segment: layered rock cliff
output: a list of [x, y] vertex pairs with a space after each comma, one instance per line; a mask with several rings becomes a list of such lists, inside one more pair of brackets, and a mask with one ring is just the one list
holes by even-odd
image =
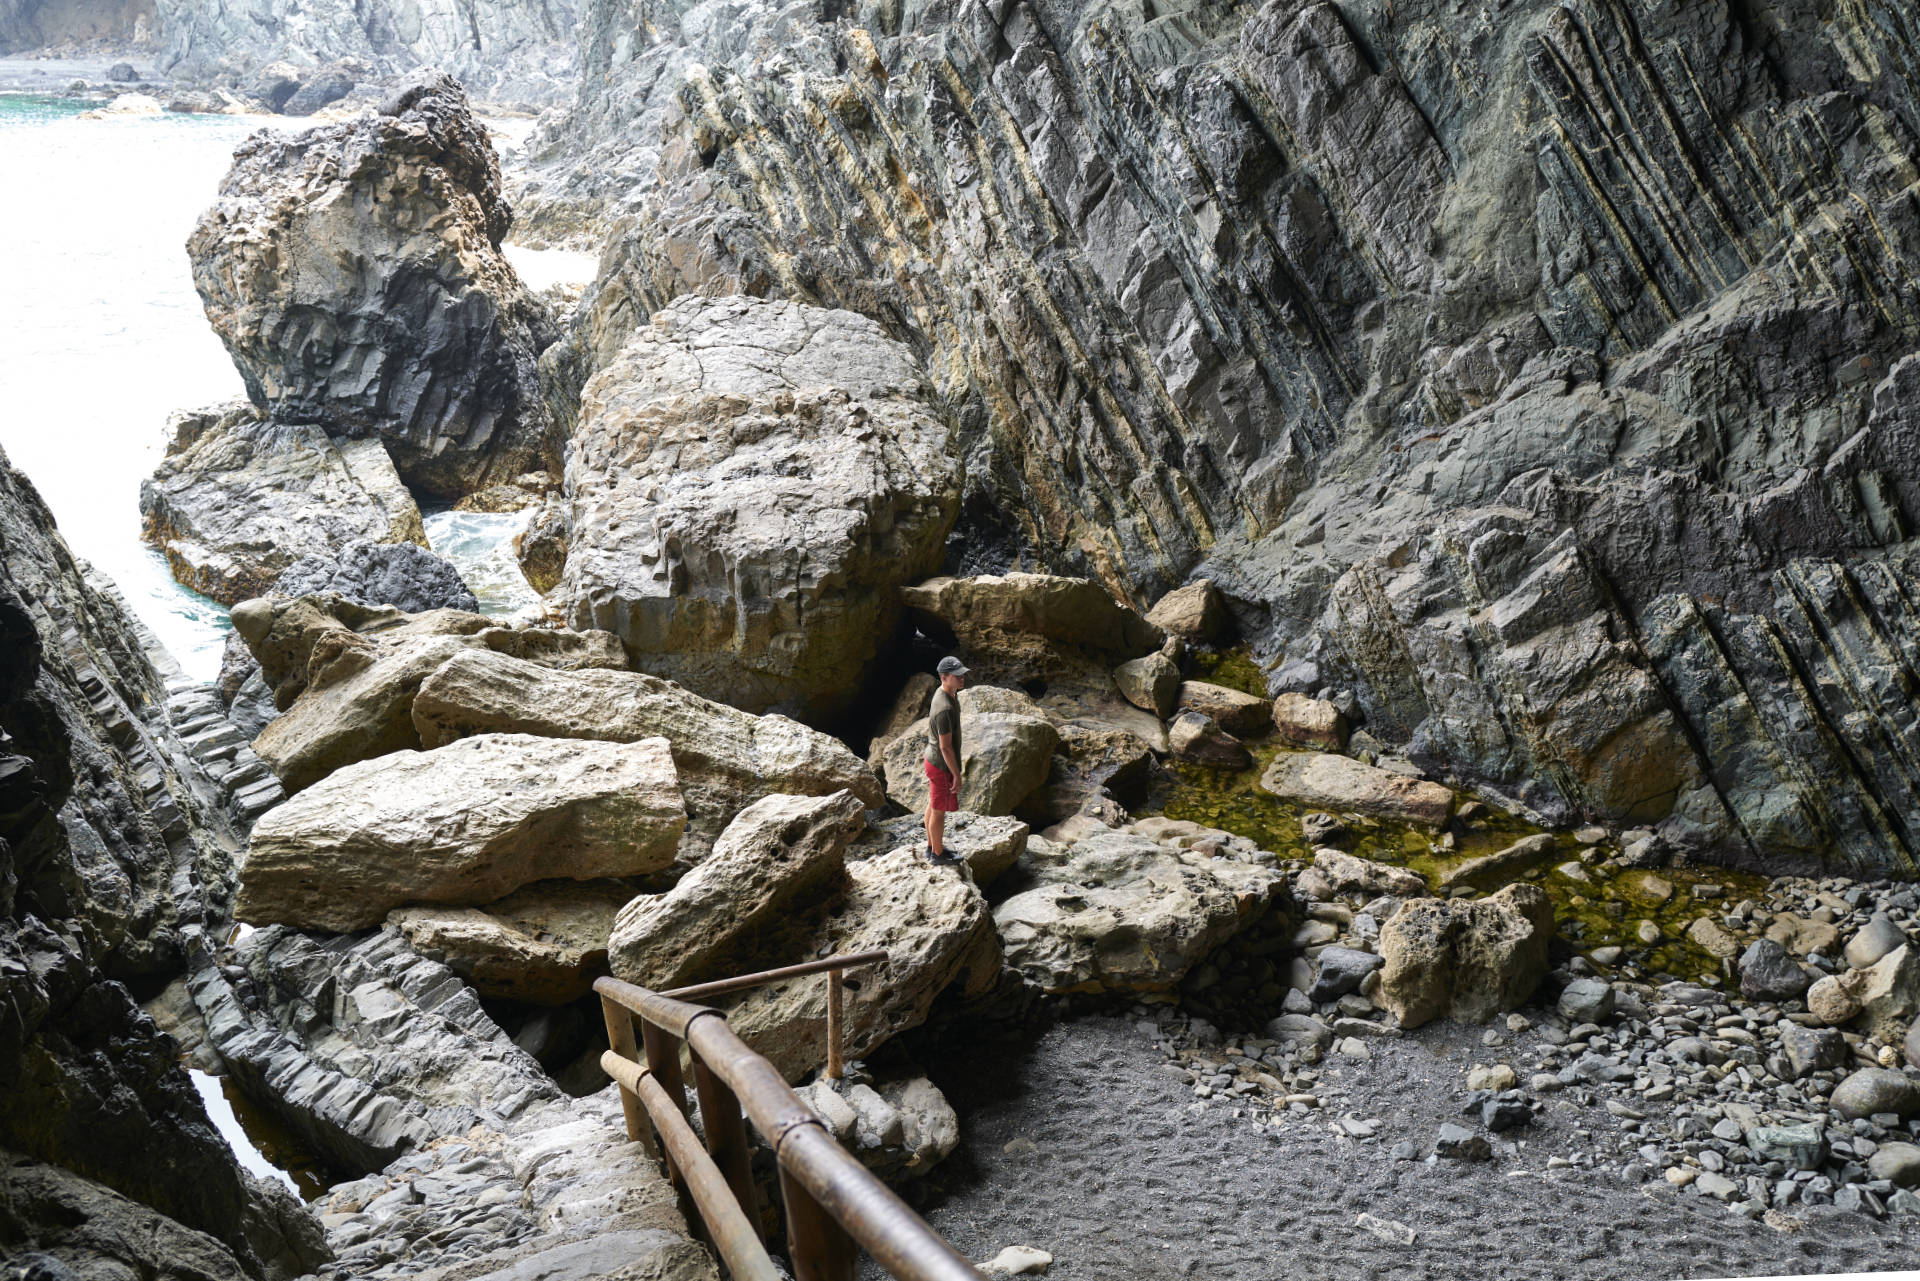
[[190, 1257], [210, 1275], [292, 1276], [325, 1259], [318, 1225], [291, 1197], [244, 1174], [210, 1122], [172, 1044], [134, 1001], [186, 967], [230, 896], [236, 839], [220, 805], [221, 791], [198, 767], [168, 715], [168, 692], [122, 604], [71, 555], [32, 486], [0, 457], [0, 831], [0, 1182], [12, 1207], [0, 1235], [6, 1254], [35, 1249], [72, 1263], [111, 1257], [130, 1275]]
[[1916, 518], [1913, 406], [1919, 33], [1899, 6], [1516, 0], [1467, 12], [1426, 0], [1176, 6], [1126, 0], [967, 0], [809, 7], [599, 1], [584, 9], [582, 92], [568, 118], [547, 131], [520, 209], [549, 238], [609, 236], [600, 278], [546, 365], [558, 417], [645, 321], [677, 295], [749, 293], [859, 311], [916, 352], [958, 425], [967, 483], [952, 567], [1033, 565], [1090, 574], [1142, 604], [1197, 572], [1221, 582], [1276, 691], [1352, 687], [1371, 732], [1544, 818], [1653, 823], [1726, 857], [1867, 871], [1914, 871], [1920, 746], [1907, 710], [1920, 670], [1906, 553]]

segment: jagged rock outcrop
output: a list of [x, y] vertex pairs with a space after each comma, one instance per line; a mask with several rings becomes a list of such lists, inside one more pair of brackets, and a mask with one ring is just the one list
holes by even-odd
[[315, 597], [255, 599], [233, 609], [234, 628], [261, 666], [261, 676], [282, 711], [253, 741], [253, 750], [270, 765], [291, 793], [310, 786], [342, 766], [422, 745], [411, 715], [413, 701], [423, 681], [449, 659], [469, 650], [490, 650], [557, 668], [624, 666], [626, 660], [617, 640], [608, 634], [500, 628], [483, 615], [445, 609], [410, 615], [389, 607], [367, 607], [333, 594]]
[[941, 577], [912, 585], [900, 593], [919, 627], [930, 636], [959, 643], [993, 679], [1007, 681], [1057, 677], [1085, 666], [1106, 667], [1144, 657], [1161, 647], [1165, 634], [1093, 580], [1017, 572], [964, 578]]
[[219, 965], [202, 968], [189, 981], [194, 1002], [206, 1020], [211, 1042], [250, 1097], [268, 1109], [332, 1168], [344, 1174], [376, 1170], [404, 1151], [484, 1125], [500, 1128], [532, 1104], [561, 1096], [551, 1079], [487, 1015], [472, 991], [444, 966], [420, 956], [394, 931], [319, 939], [280, 927], [244, 932]]
[[709, 846], [742, 809], [773, 793], [816, 797], [847, 789], [868, 807], [882, 807], [886, 798], [874, 774], [838, 740], [780, 715], [757, 716], [698, 696], [660, 677], [601, 669], [560, 672], [494, 652], [476, 651], [454, 654], [421, 683], [410, 712], [422, 745], [430, 748], [478, 733], [519, 733], [623, 742], [658, 736], [668, 739], [688, 815], [689, 839]]
[[[226, 813], [227, 793], [199, 768], [183, 734], [168, 720], [169, 684], [145, 652], [147, 638], [109, 586], [88, 579], [30, 484], [0, 456], [0, 1149], [9, 1153], [7, 1250], [42, 1248], [78, 1260], [114, 1254], [114, 1242], [89, 1242], [62, 1207], [91, 1203], [112, 1218], [224, 1258], [219, 1267], [256, 1277], [297, 1275], [325, 1259], [316, 1224], [297, 1204], [244, 1175], [208, 1118], [171, 1045], [131, 998], [128, 985], [155, 988], [182, 970], [231, 892], [236, 839]], [[22, 1160], [60, 1167], [34, 1173]]]
[[970, 408], [957, 420], [969, 485], [955, 551], [965, 573], [1025, 566], [1094, 577], [1137, 604], [1200, 576], [1219, 587], [1279, 693], [1351, 687], [1372, 735], [1542, 817], [1650, 824], [1721, 857], [1909, 874], [1915, 867], [1914, 727], [1900, 711], [1920, 660], [1904, 616], [1918, 506], [1912, 384], [1920, 381], [1920, 215], [1912, 195], [1920, 158], [1920, 37], [1873, 5], [1815, 20], [1780, 0], [1636, 8], [1595, 0], [1527, 0], [1482, 14], [1438, 4], [1233, 3], [1171, 14], [1100, 0], [968, 0], [844, 16], [750, 4], [728, 25], [598, 0], [583, 9], [585, 77], [575, 110], [536, 140], [548, 163], [522, 200], [554, 234], [611, 225], [604, 270], [550, 360], [565, 402], [651, 313], [681, 294], [745, 291], [862, 311], [921, 354], [939, 393]]
[[737, 949], [742, 937], [760, 932], [774, 915], [805, 907], [844, 876], [846, 848], [865, 825], [865, 806], [852, 793], [843, 791], [824, 797], [769, 796], [744, 809], [727, 827], [708, 858], [664, 894], [637, 896], [620, 911], [609, 940], [610, 963], [616, 976], [658, 992], [682, 986], [714, 974], [714, 957]]
[[560, 444], [539, 391], [536, 357], [555, 337], [551, 321], [499, 251], [513, 215], [501, 196], [498, 159], [458, 85], [444, 75], [422, 75], [395, 92], [378, 114], [300, 133], [260, 132], [238, 148], [215, 205], [201, 217], [187, 243], [195, 281], [211, 324], [233, 358], [254, 405], [278, 423], [315, 425], [336, 440], [378, 440], [406, 485], [417, 497], [448, 502], [535, 471], [559, 472]]
[[268, 22], [258, 13], [216, 0], [150, 0], [147, 6], [158, 11], [152, 30], [166, 42], [153, 61], [158, 71], [182, 82], [254, 86], [261, 70], [276, 63], [291, 64], [267, 102], [275, 110], [305, 115], [335, 95], [346, 67], [363, 80], [378, 80], [433, 66], [452, 75], [475, 98], [489, 103], [536, 107], [567, 99], [576, 89], [578, 62], [576, 6], [566, 0], [538, 5], [492, 0], [464, 5], [435, 0], [394, 7], [344, 7], [307, 0], [277, 0]]
[[1515, 1009], [1530, 996], [1547, 973], [1549, 941], [1554, 933], [1553, 908], [1540, 887], [1523, 883], [1508, 886], [1485, 899], [1416, 900], [1403, 905], [1382, 927], [1378, 951], [1385, 959], [1377, 1000], [1408, 1029], [1445, 1016], [1463, 1022], [1481, 1022], [1498, 1012]]
[[284, 571], [305, 557], [337, 558], [353, 542], [427, 542], [419, 511], [378, 439], [332, 441], [317, 425], [276, 422], [244, 404], [180, 415], [175, 419], [165, 460], [141, 488], [142, 537], [163, 552], [177, 581], [228, 605], [266, 593]]
[[1182, 849], [1177, 845], [1095, 827], [1091, 834], [1068, 845], [1030, 843], [1027, 855], [1037, 884], [995, 907], [994, 922], [1003, 942], [1008, 967], [1047, 992], [1157, 992], [1171, 990], [1192, 966], [1268, 908], [1276, 893], [1284, 893], [1284, 875], [1270, 867]]
[[816, 722], [844, 712], [859, 694], [869, 665], [893, 637], [900, 611], [893, 589], [936, 570], [959, 504], [961, 472], [913, 354], [864, 317], [788, 303], [733, 296], [719, 301], [690, 298], [660, 309], [584, 388], [567, 466], [568, 548], [557, 600], [574, 626], [609, 629], [624, 640], [637, 667], [750, 711], [779, 710]]
[[401, 751], [345, 766], [268, 813], [253, 827], [234, 911], [242, 921], [325, 931], [352, 931], [378, 924], [395, 907], [416, 902], [469, 906], [489, 903], [537, 880], [625, 877], [660, 871], [673, 863], [686, 816], [665, 739], [617, 743], [498, 734], [465, 739], [427, 752]]

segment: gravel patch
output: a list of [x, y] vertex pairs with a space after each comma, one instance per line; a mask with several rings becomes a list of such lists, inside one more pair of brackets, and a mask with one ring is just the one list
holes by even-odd
[[[1195, 1099], [1192, 1084], [1167, 1058], [1165, 1032], [1153, 1018], [1087, 1012], [995, 1036], [954, 1031], [923, 1051], [930, 1075], [962, 1116], [962, 1142], [954, 1155], [904, 1194], [937, 1230], [978, 1261], [1016, 1243], [1052, 1252], [1054, 1278], [1356, 1277], [1486, 1278], [1493, 1258], [1502, 1278], [1710, 1277], [1862, 1271], [1909, 1266], [1920, 1248], [1920, 1217], [1898, 1214], [1882, 1220], [1825, 1205], [1797, 1206], [1750, 1220], [1693, 1189], [1674, 1190], [1662, 1179], [1629, 1185], [1617, 1174], [1548, 1165], [1612, 1143], [1617, 1118], [1594, 1096], [1575, 1091], [1547, 1096], [1530, 1124], [1491, 1134], [1464, 1112], [1470, 1067], [1492, 1062], [1482, 1029], [1437, 1023], [1400, 1038], [1369, 1040], [1366, 1060], [1331, 1052], [1320, 1066], [1318, 1108], [1279, 1117], [1247, 1100]], [[1488, 1140], [1490, 1160], [1429, 1159], [1444, 1125], [1461, 1125]], [[1502, 1062], [1538, 1047], [1515, 1043]]]

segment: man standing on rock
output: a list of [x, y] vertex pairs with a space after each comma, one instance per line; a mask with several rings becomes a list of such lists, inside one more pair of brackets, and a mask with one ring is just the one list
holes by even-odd
[[925, 755], [924, 770], [931, 786], [925, 817], [928, 860], [936, 865], [951, 865], [960, 861], [958, 857], [946, 855], [944, 848], [944, 815], [957, 809], [957, 794], [961, 779], [962, 730], [960, 708], [957, 697], [964, 685], [968, 670], [955, 656], [941, 658], [937, 666], [940, 687], [933, 693], [929, 715], [929, 741]]

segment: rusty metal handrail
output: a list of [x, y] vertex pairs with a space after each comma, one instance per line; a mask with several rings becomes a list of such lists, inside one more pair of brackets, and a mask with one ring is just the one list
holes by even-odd
[[[658, 1156], [682, 1198], [683, 1210], [697, 1209], [708, 1237], [736, 1277], [758, 1278], [764, 1246], [740, 1239], [755, 1221], [756, 1194], [747, 1171], [742, 1107], [775, 1154], [788, 1229], [788, 1249], [797, 1281], [852, 1281], [856, 1242], [898, 1281], [978, 1281], [979, 1273], [894, 1193], [840, 1145], [769, 1061], [746, 1045], [717, 1010], [678, 999], [685, 995], [736, 991], [779, 979], [824, 971], [830, 974], [830, 1016], [836, 1012], [839, 970], [885, 959], [885, 953], [861, 953], [660, 994], [611, 977], [597, 980], [611, 1044], [601, 1063], [619, 1085], [629, 1135]], [[682, 1039], [691, 1051], [709, 1152], [699, 1149], [686, 1119], [679, 1048]], [[632, 1023], [635, 1014], [642, 1020], [647, 1067], [637, 1064]], [[839, 1019], [830, 1017], [829, 1063], [839, 1060]]]

